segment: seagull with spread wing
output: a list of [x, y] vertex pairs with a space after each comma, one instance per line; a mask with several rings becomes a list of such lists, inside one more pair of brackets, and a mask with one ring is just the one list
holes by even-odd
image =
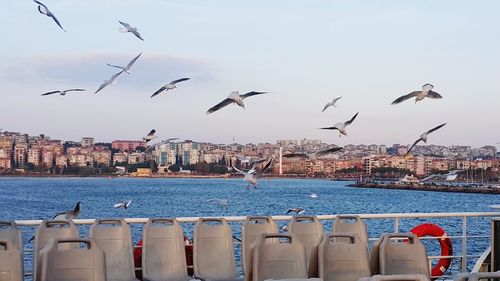
[[336, 107], [336, 102], [342, 98], [342, 95], [341, 97], [335, 98], [330, 102], [327, 103], [324, 107], [322, 111], [323, 112], [329, 107], [331, 106]]
[[243, 108], [245, 108], [245, 103], [244, 105], [243, 100], [249, 97], [257, 95], [265, 94], [268, 92], [258, 92], [254, 91], [246, 93], [247, 94], [240, 95], [238, 91], [232, 91], [228, 97], [216, 105], [210, 108], [207, 112], [207, 114], [213, 113], [214, 112], [224, 107], [233, 103], [234, 103]]
[[433, 132], [441, 128], [447, 124], [445, 123], [443, 123], [425, 132], [421, 135], [419, 139], [416, 140], [408, 150], [406, 154], [404, 155], [406, 156], [410, 153], [413, 148], [421, 141], [423, 141], [425, 144], [427, 141], [428, 135]]
[[138, 31], [138, 29], [129, 25], [130, 24], [120, 21], [118, 22], [124, 27], [120, 27], [119, 31], [123, 33], [129, 33], [129, 32], [133, 34], [138, 38], [143, 41], [145, 41], [144, 40], [141, 35]]
[[60, 94], [61, 96], [65, 96], [68, 92], [79, 91], [85, 91], [85, 89], [69, 89], [65, 90], [61, 90], [53, 91], [42, 94], [42, 96], [44, 96], [56, 94]]
[[152, 145], [147, 148], [145, 152], [151, 151], [151, 150], [155, 149], [160, 146], [171, 142], [172, 141], [179, 139], [177, 138], [169, 138], [165, 140], [163, 140]]
[[156, 132], [155, 128], [154, 130], [153, 128], [148, 134], [147, 136], [143, 137], [143, 139], [146, 143], [146, 144], [150, 141], [158, 137], [154, 135]]
[[96, 94], [103, 89], [109, 85], [110, 85], [114, 82], [117, 77], [123, 73], [123, 70], [119, 72], [113, 75], [112, 75], [110, 79], [104, 81], [99, 87], [96, 91], [95, 94]]
[[57, 25], [64, 31], [66, 32], [66, 31], [62, 26], [59, 21], [56, 17], [48, 8], [48, 7], [39, 1], [35, 0], [32, 0], [39, 5], [38, 8], [38, 10], [40, 13], [52, 18]]
[[254, 186], [254, 188], [258, 188], [259, 186], [257, 182], [257, 179], [262, 175], [271, 167], [273, 161], [272, 157], [267, 164], [259, 171], [257, 171], [255, 165], [248, 171], [244, 171], [237, 169], [233, 164], [232, 168], [237, 172], [243, 175], [243, 180], [247, 181], [248, 182], [247, 187], [248, 190], [250, 186], [250, 184]]
[[205, 202], [210, 203], [211, 203], [215, 204], [220, 207], [220, 208], [224, 210], [228, 210], [228, 199], [210, 199]]
[[302, 214], [306, 211], [304, 209], [299, 207], [294, 207], [296, 208], [289, 208], [287, 212], [286, 213], [286, 214], [293, 213], [297, 214], [298, 215]]
[[129, 70], [136, 61], [142, 54], [142, 51], [141, 53], [132, 59], [125, 67], [121, 66], [114, 65], [107, 63], [108, 66], [118, 68], [122, 70], [122, 72], [124, 72], [128, 74], [130, 74]]
[[438, 93], [431, 90], [435, 87], [431, 84], [428, 83], [422, 86], [422, 90], [418, 91], [414, 91], [406, 95], [404, 95], [398, 98], [392, 102], [393, 105], [398, 104], [402, 102], [411, 98], [415, 97], [415, 103], [427, 97], [428, 98], [436, 99], [440, 99], [443, 97]]
[[340, 122], [336, 123], [333, 127], [329, 127], [319, 128], [321, 129], [334, 130], [338, 130], [340, 134], [339, 135], [340, 138], [341, 134], [347, 136], [346, 127], [352, 123], [358, 115], [360, 113], [358, 112], [349, 120], [345, 122]]
[[312, 153], [291, 153], [283, 154], [282, 157], [289, 158], [303, 158], [313, 160], [326, 155], [339, 151], [343, 148], [341, 147], [335, 147], [331, 148], [322, 150]]
[[176, 85], [177, 83], [189, 80], [191, 78], [182, 78], [180, 79], [179, 79], [172, 81], [169, 83], [165, 85], [155, 92], [151, 97], [152, 98], [157, 95], [164, 91], [172, 90], [173, 89], [177, 88]]
[[53, 218], [53, 220], [70, 220], [76, 218], [78, 218], [80, 214], [80, 207], [81, 203], [80, 201], [76, 203], [75, 207], [71, 210], [70, 210], [56, 214]]
[[126, 201], [114, 204], [113, 207], [116, 208], [121, 208], [128, 209], [132, 202], [132, 200], [127, 200], [129, 201]]

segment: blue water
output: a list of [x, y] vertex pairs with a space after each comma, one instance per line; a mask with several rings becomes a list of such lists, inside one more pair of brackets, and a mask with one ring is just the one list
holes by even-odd
[[[78, 200], [82, 202], [81, 218], [165, 217], [211, 216], [278, 215], [285, 214], [289, 207], [303, 207], [308, 215], [357, 213], [460, 212], [474, 212], [493, 211], [487, 206], [500, 203], [500, 195], [471, 194], [397, 190], [350, 188], [346, 186], [347, 182], [337, 182], [325, 180], [297, 179], [261, 179], [260, 188], [247, 190], [246, 183], [239, 179], [176, 179], [96, 178], [0, 178], [0, 220], [49, 219], [59, 212], [71, 209]], [[394, 220], [367, 220], [370, 237], [378, 237], [381, 233], [394, 231]], [[449, 235], [461, 235], [462, 219], [433, 219], [429, 221], [439, 224], [446, 229]], [[489, 219], [469, 219], [469, 235], [489, 235]], [[468, 252], [481, 253], [488, 245], [488, 240], [480, 239], [468, 242]], [[401, 220], [400, 227], [401, 232], [409, 231], [412, 227], [428, 220]], [[223, 210], [219, 207], [205, 201], [216, 198], [229, 200], [229, 210]], [[113, 204], [125, 200], [134, 200], [129, 209], [114, 209]], [[134, 225], [132, 229], [134, 243], [140, 239], [141, 226]], [[23, 229], [26, 242], [33, 233], [33, 228]], [[192, 225], [183, 225], [187, 236], [192, 237]], [[236, 224], [232, 228], [236, 237], [240, 237], [240, 225]], [[430, 254], [438, 254], [436, 245], [429, 245]], [[460, 250], [461, 244], [459, 240], [454, 242], [454, 248]], [[325, 222], [325, 230], [331, 230], [331, 222]], [[310, 192], [319, 195], [318, 199], [309, 198]], [[81, 231], [84, 236], [88, 228], [82, 225]]]

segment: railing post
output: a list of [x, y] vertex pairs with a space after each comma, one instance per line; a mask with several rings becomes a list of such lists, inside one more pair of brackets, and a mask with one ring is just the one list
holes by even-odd
[[467, 216], [464, 216], [463, 218], [462, 231], [462, 253], [461, 270], [462, 272], [466, 272], [467, 270]]
[[394, 233], [399, 233], [399, 222], [400, 218], [399, 217], [395, 217], [394, 228]]

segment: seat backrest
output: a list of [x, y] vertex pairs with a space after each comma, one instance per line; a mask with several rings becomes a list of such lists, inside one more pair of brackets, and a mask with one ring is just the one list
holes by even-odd
[[16, 247], [10, 240], [4, 240], [0, 239], [0, 281], [23, 281], [23, 261], [22, 254], [21, 250]]
[[17, 227], [14, 221], [0, 221], [0, 240], [7, 240], [12, 242], [12, 244], [22, 251], [23, 247], [22, 238], [22, 234], [20, 230]]
[[291, 220], [288, 227], [288, 232], [296, 237], [304, 246], [306, 250], [307, 264], [309, 274], [307, 275], [310, 277], [318, 277], [318, 247], [321, 240], [323, 236], [323, 227], [319, 219], [315, 216], [294, 216]]
[[204, 279], [232, 279], [237, 277], [231, 228], [224, 218], [200, 218], [196, 224], [194, 229], [193, 250], [193, 264], [195, 276], [198, 276]]
[[[255, 244], [253, 251], [253, 270], [252, 268], [253, 281], [262, 281], [268, 279], [293, 279], [298, 278], [302, 279], [308, 277], [306, 253], [304, 246], [296, 236], [292, 234], [265, 233], [260, 235]], [[271, 239], [277, 241], [270, 243], [267, 241]]]
[[379, 238], [372, 246], [370, 252], [370, 270], [372, 275], [376, 275], [380, 273], [379, 248], [380, 249], [381, 244], [385, 238], [385, 233], [379, 237]]
[[[43, 221], [38, 227], [36, 231], [35, 238], [33, 261], [34, 268], [34, 272], [35, 280], [39, 281], [40, 277], [38, 269], [39, 267], [39, 258], [40, 252], [48, 243], [52, 239], [80, 239], [79, 232], [76, 226], [72, 221], [62, 220], [49, 220], [47, 221]], [[60, 247], [68, 249], [79, 247], [78, 244], [65, 244]]]
[[404, 275], [398, 274], [400, 275], [375, 275], [369, 278], [364, 278], [358, 280], [360, 281], [431, 281], [431, 280], [428, 276], [421, 274], [402, 274]]
[[500, 271], [496, 271], [498, 272], [481, 272], [471, 273], [468, 280], [471, 281], [487, 280], [494, 279], [496, 280], [500, 278]]
[[252, 276], [252, 248], [255, 242], [259, 236], [263, 233], [278, 233], [278, 226], [271, 217], [267, 216], [247, 216], [244, 223], [242, 227], [242, 241], [243, 263], [243, 268], [245, 279], [247, 281], [251, 280]]
[[[360, 217], [356, 215], [337, 215], [334, 222], [333, 229], [333, 233], [357, 233], [361, 241], [368, 243], [368, 236], [367, 229], [366, 225]], [[348, 238], [345, 238], [344, 241], [348, 241]]]
[[[106, 281], [105, 257], [103, 253], [92, 239], [52, 239], [40, 253], [41, 264], [40, 273], [42, 281], [62, 280], [69, 281]], [[76, 248], [69, 248], [64, 246], [69, 244], [76, 245]], [[84, 244], [86, 247], [80, 247], [80, 244]]]
[[187, 276], [186, 254], [185, 253], [184, 236], [182, 228], [179, 224], [176, 219], [170, 218], [157, 218], [148, 220], [143, 230], [142, 249], [142, 270], [143, 278], [149, 280], [179, 280]]
[[430, 277], [427, 252], [425, 247], [413, 233], [397, 233], [395, 234], [385, 234], [379, 250], [380, 274], [384, 275], [403, 274], [422, 274]]
[[365, 242], [360, 239], [357, 233], [329, 233], [324, 236], [319, 246], [318, 252], [319, 258], [318, 263], [319, 277], [324, 281], [356, 281], [363, 277], [371, 277], [370, 270], [368, 248]]
[[134, 280], [135, 278], [133, 256], [130, 227], [123, 219], [97, 219], [91, 226], [89, 232], [89, 238], [94, 239], [98, 247], [104, 252], [106, 260], [106, 265], [107, 279], [112, 280]]

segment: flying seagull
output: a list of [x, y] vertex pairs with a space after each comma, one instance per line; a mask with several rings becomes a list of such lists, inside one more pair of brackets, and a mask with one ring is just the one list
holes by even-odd
[[[346, 130], [346, 126], [350, 125], [355, 119], [358, 116], [359, 112], [358, 112], [349, 120], [343, 123], [341, 122], [337, 123], [332, 127], [327, 127], [321, 128], [319, 129], [337, 130], [338, 130], [340, 134], [344, 135], [347, 136]], [[340, 137], [342, 135], [339, 135], [339, 136]]]
[[405, 155], [406, 157], [410, 152], [415, 146], [415, 145], [421, 141], [423, 141], [425, 144], [427, 141], [428, 135], [433, 132], [441, 128], [447, 124], [445, 123], [444, 123], [437, 126], [427, 131], [420, 136], [420, 138], [415, 141], [409, 149]]
[[61, 96], [65, 96], [68, 92], [75, 91], [85, 91], [85, 89], [66, 89], [68, 90], [63, 90], [53, 91], [42, 94], [42, 96], [45, 96], [55, 94], [60, 94]]
[[70, 210], [56, 214], [52, 219], [55, 220], [70, 220], [79, 217], [80, 213], [80, 209], [81, 201], [77, 202], [73, 210]]
[[228, 200], [226, 199], [210, 199], [205, 202], [212, 203], [213, 203], [220, 207], [222, 209], [227, 210], [228, 208]]
[[431, 90], [435, 87], [431, 84], [427, 83], [427, 84], [423, 85], [421, 91], [414, 91], [406, 95], [404, 95], [398, 98], [391, 103], [394, 104], [398, 104], [408, 99], [415, 97], [415, 103], [416, 103], [421, 100], [422, 100], [426, 97], [436, 99], [441, 99], [442, 97], [441, 95]]
[[322, 111], [323, 113], [328, 107], [332, 106], [336, 107], [336, 105], [335, 105], [338, 100], [342, 98], [342, 95], [341, 97], [335, 98], [330, 102], [327, 103], [324, 107]]
[[127, 23], [120, 21], [118, 22], [124, 27], [122, 27], [118, 30], [123, 33], [127, 33], [130, 32], [136, 36], [138, 38], [143, 41], [145, 41], [144, 40], [138, 31], [137, 28], [131, 26]]
[[309, 196], [314, 199], [317, 199], [319, 196], [317, 194], [313, 193], [312, 192]]
[[243, 102], [244, 99], [252, 96], [259, 95], [267, 93], [268, 92], [257, 92], [255, 91], [249, 92], [243, 95], [239, 95], [239, 91], [234, 91], [229, 94], [228, 98], [225, 99], [216, 105], [210, 108], [207, 112], [207, 114], [213, 113], [214, 112], [230, 104], [235, 103], [239, 106], [245, 108], [245, 106]]
[[146, 143], [147, 143], [152, 140], [158, 137], [154, 135], [156, 131], [155, 129], [152, 129], [145, 138], [144, 136], [143, 139]]
[[285, 213], [287, 214], [292, 213], [292, 212], [298, 215], [301, 214], [302, 214], [306, 211], [302, 209], [304, 208], [296, 207], [294, 208], [289, 208], [287, 212]]
[[121, 208], [128, 209], [129, 205], [130, 206], [132, 202], [132, 200], [127, 200], [129, 201], [126, 201], [114, 204], [113, 207], [116, 208]]
[[62, 26], [59, 21], [56, 17], [48, 8], [48, 7], [39, 1], [35, 0], [32, 0], [39, 5], [38, 8], [38, 10], [40, 13], [52, 18], [55, 22], [62, 30], [66, 32], [66, 31]]
[[173, 89], [177, 88], [175, 84], [184, 81], [191, 79], [189, 78], [182, 78], [180, 79], [179, 79], [172, 81], [169, 83], [165, 85], [155, 92], [151, 97], [152, 98], [157, 95], [164, 91], [172, 90]]
[[248, 171], [244, 171], [237, 169], [233, 164], [232, 168], [236, 171], [244, 176], [243, 179], [247, 181], [248, 182], [247, 187], [248, 190], [250, 186], [250, 184], [254, 186], [254, 188], [260, 187], [259, 186], [257, 182], [258, 177], [259, 177], [263, 174], [271, 167], [273, 161], [272, 157], [271, 160], [259, 171], [256, 170], [255, 165]]
[[323, 150], [322, 150], [312, 153], [307, 154], [305, 153], [293, 153], [283, 154], [282, 157], [289, 158], [304, 158], [313, 160], [320, 157], [336, 152], [344, 148], [342, 147], [335, 147]]
[[110, 65], [112, 64], [107, 63], [108, 66], [117, 68], [122, 69], [122, 71], [128, 74], [130, 74], [129, 70], [136, 61], [142, 54], [142, 51], [140, 54], [135, 57], [124, 67], [115, 65]]
[[157, 147], [161, 146], [161, 145], [169, 143], [174, 140], [176, 140], [179, 138], [169, 138], [165, 140], [163, 140], [152, 145], [147, 148], [145, 152], [147, 152], [151, 150], [156, 148]]
[[119, 75], [123, 73], [123, 70], [119, 72], [113, 75], [112, 75], [110, 79], [104, 81], [99, 87], [96, 91], [95, 94], [96, 94], [103, 89], [114, 82], [114, 81]]
[[238, 157], [241, 163], [248, 163], [253, 165], [258, 164], [259, 164], [266, 161], [268, 159], [261, 159], [248, 156], [240, 156], [242, 157]]

